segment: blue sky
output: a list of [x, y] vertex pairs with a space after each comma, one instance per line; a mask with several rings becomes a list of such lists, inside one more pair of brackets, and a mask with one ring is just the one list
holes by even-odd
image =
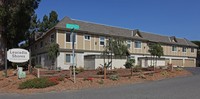
[[200, 40], [200, 0], [42, 0], [39, 7], [36, 11], [36, 13], [40, 19], [46, 14], [48, 15], [53, 9], [59, 14], [59, 21], [66, 16], [75, 19], [104, 24], [114, 26], [132, 29], [138, 29], [142, 31], [158, 34], [170, 36], [175, 36], [181, 38], [186, 38], [190, 40]]

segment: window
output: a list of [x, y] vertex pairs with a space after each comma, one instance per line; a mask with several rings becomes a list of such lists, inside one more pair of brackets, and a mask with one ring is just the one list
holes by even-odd
[[131, 40], [127, 40], [127, 46], [130, 50], [131, 46], [131, 42], [133, 42]]
[[99, 37], [100, 39], [100, 45], [105, 45], [105, 37]]
[[90, 40], [90, 37], [92, 36], [88, 35], [85, 35], [85, 40]]
[[186, 47], [183, 47], [182, 50], [182, 52], [186, 52]]
[[[72, 63], [73, 58], [73, 54], [66, 54], [66, 63]], [[76, 56], [75, 54], [74, 63], [76, 63]]]
[[40, 44], [40, 48], [44, 47], [43, 46], [43, 41], [41, 41]]
[[[68, 32], [67, 34], [66, 32], [66, 42], [72, 42], [72, 34]], [[74, 41], [76, 42], [76, 33], [74, 33], [74, 39], [75, 37]]]
[[53, 33], [50, 38], [50, 42], [54, 42], [55, 40], [55, 35]]
[[135, 41], [135, 48], [141, 48], [141, 41]]
[[176, 46], [172, 46], [172, 51], [177, 51], [177, 47]]
[[71, 61], [70, 55], [71, 56], [70, 54], [66, 54], [66, 62], [68, 63], [72, 62]]
[[191, 52], [194, 52], [194, 48], [191, 48]]

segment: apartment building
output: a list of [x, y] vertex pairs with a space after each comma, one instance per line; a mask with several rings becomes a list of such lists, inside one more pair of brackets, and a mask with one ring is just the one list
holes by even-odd
[[[68, 69], [72, 64], [72, 39], [70, 29], [66, 28], [66, 24], [76, 24], [80, 26], [80, 29], [74, 31], [75, 35], [75, 62], [77, 67], [84, 67], [90, 69], [94, 69], [102, 64], [103, 60], [99, 57], [104, 49], [106, 42], [109, 38], [122, 38], [126, 40], [132, 58], [136, 59], [136, 65], [138, 64], [144, 67], [151, 65], [150, 60], [151, 55], [148, 51], [149, 47], [148, 48], [149, 43], [159, 43], [162, 45], [164, 52], [164, 56], [161, 57], [158, 62], [158, 65], [166, 65], [169, 63], [173, 64], [174, 66], [195, 67], [196, 65], [197, 50], [197, 46], [188, 40], [184, 38], [177, 38], [174, 36], [164, 36], [145, 32], [138, 30], [134, 30], [116, 27], [110, 26], [89, 22], [72, 19], [68, 17], [65, 17], [55, 26], [37, 38], [34, 43], [30, 46], [32, 55], [31, 60], [36, 64], [42, 65], [43, 67], [48, 68], [51, 64], [51, 60], [48, 56], [48, 52], [47, 47], [50, 43], [54, 42], [59, 44], [59, 49], [60, 53], [55, 62], [55, 67], [59, 67], [62, 69]], [[125, 59], [114, 59], [112, 66], [117, 68], [124, 67]]]

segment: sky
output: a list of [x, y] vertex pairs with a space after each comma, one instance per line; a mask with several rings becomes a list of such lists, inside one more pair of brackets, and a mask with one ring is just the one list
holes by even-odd
[[40, 21], [46, 13], [47, 16], [52, 10], [56, 11], [60, 20], [66, 16], [67, 16], [73, 19], [81, 20], [90, 22], [103, 24], [107, 25], [131, 29], [138, 29], [142, 31], [162, 35], [171, 36], [175, 36], [179, 38], [186, 38], [190, 40], [200, 40], [200, 0], [42, 0], [36, 12]]

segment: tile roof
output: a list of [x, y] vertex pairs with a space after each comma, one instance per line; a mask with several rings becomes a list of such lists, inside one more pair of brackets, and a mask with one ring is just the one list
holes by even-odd
[[[181, 45], [194, 47], [198, 47], [198, 46], [188, 40], [184, 38], [177, 38], [173, 36], [172, 37], [159, 35], [158, 34], [154, 34], [140, 31], [138, 29], [134, 30], [122, 28], [110, 26], [94, 23], [71, 19], [68, 17], [66, 17], [62, 19], [55, 27], [56, 28], [66, 29], [66, 23], [74, 24], [78, 24], [80, 27], [79, 31], [83, 31], [87, 33], [100, 34], [105, 35], [118, 36], [130, 38], [134, 39], [145, 40], [153, 42], [157, 42], [170, 44]], [[141, 37], [135, 36], [134, 35], [138, 32]], [[174, 37], [177, 42], [171, 42], [172, 39], [174, 39]]]

